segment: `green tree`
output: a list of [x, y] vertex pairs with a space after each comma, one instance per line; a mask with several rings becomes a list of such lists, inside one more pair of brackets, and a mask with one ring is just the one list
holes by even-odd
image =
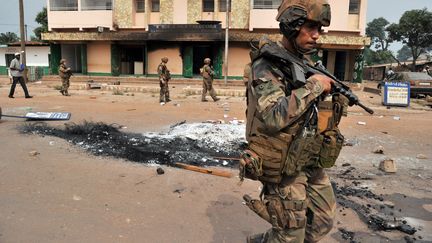
[[425, 8], [421, 10], [411, 10], [404, 13], [400, 19], [398, 24], [392, 24], [385, 29], [389, 32], [389, 38], [393, 40], [400, 41], [411, 49], [411, 56], [413, 57], [412, 68], [413, 72], [415, 69], [416, 61], [421, 54], [426, 53], [428, 49], [432, 46], [432, 13]]
[[5, 33], [1, 33], [0, 36], [0, 44], [1, 44], [5, 45], [10, 43], [19, 41], [19, 38], [16, 33], [11, 32], [7, 32]]
[[45, 6], [37, 15], [35, 19], [36, 22], [42, 26], [40, 26], [34, 29], [34, 31], [33, 31], [35, 35], [38, 40], [41, 40], [41, 33], [49, 31], [48, 30], [48, 23], [47, 10]]
[[401, 61], [406, 61], [412, 56], [411, 53], [411, 49], [406, 45], [405, 45], [398, 51], [397, 56], [397, 58]]
[[378, 50], [380, 51], [375, 51], [369, 48], [365, 48], [365, 61], [367, 65], [381, 64], [388, 63], [392, 62], [394, 59], [394, 57], [391, 51], [385, 50], [387, 51]]
[[386, 31], [386, 27], [390, 24], [385, 18], [379, 17], [381, 18], [374, 19], [370, 22], [367, 25], [366, 31], [366, 35], [370, 37], [372, 42], [371, 44], [376, 50], [374, 53], [370, 53], [371, 60], [375, 62], [371, 64], [379, 64], [391, 62], [394, 60], [400, 64], [399, 60], [394, 56], [392, 52], [388, 49], [391, 43], [395, 41], [389, 37], [389, 33]]

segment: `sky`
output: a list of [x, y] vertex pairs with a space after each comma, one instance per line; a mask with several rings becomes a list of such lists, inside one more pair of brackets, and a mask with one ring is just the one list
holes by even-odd
[[[400, 18], [404, 12], [409, 10], [426, 8], [430, 11], [432, 11], [432, 0], [367, 0], [367, 22], [369, 22], [376, 18], [383, 17], [391, 23], [398, 23]], [[0, 0], [0, 2], [7, 3], [7, 7], [0, 8], [0, 33], [7, 32], [15, 32], [19, 35], [19, 5], [17, 0]], [[47, 0], [23, 0], [24, 2], [25, 21], [28, 26], [28, 36], [33, 35], [33, 29], [39, 25], [34, 20], [37, 14], [46, 4]], [[395, 51], [399, 50], [402, 46], [401, 44], [391, 44], [390, 49]]]

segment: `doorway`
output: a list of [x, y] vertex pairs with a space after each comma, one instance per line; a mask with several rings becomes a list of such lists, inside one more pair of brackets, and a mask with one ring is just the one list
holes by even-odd
[[214, 66], [214, 60], [215, 60], [212, 49], [211, 45], [207, 45], [203, 44], [204, 45], [197, 45], [193, 47], [193, 75], [196, 76], [200, 75], [200, 69], [204, 64], [204, 60], [205, 58], [209, 58], [212, 60], [211, 65]]
[[120, 74], [125, 75], [142, 75], [145, 73], [144, 62], [144, 54], [145, 50], [144, 46], [138, 45], [120, 45]]
[[220, 43], [214, 43], [203, 42], [199, 43], [195, 43], [194, 45], [186, 45], [182, 47], [183, 69], [183, 77], [194, 77], [200, 76], [200, 69], [204, 64], [204, 58], [211, 58], [211, 64], [215, 71], [215, 78], [220, 78], [222, 74], [222, 59], [223, 49]]
[[345, 71], [347, 59], [347, 53], [344, 51], [338, 51], [336, 52], [335, 61], [335, 69], [334, 74], [339, 80], [344, 81], [345, 79]]
[[62, 59], [66, 59], [68, 67], [70, 67], [72, 72], [75, 73], [82, 73], [82, 69], [81, 50], [81, 44], [64, 44], [62, 45], [61, 46], [61, 57]]

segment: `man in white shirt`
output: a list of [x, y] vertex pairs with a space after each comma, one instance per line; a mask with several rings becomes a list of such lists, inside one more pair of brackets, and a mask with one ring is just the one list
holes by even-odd
[[10, 67], [10, 71], [13, 79], [9, 95], [8, 97], [10, 98], [14, 98], [15, 86], [16, 88], [17, 83], [20, 83], [21, 87], [22, 87], [25, 94], [25, 98], [33, 98], [29, 94], [26, 84], [23, 78], [24, 64], [23, 66], [20, 62], [20, 53], [15, 53], [15, 57], [11, 62]]

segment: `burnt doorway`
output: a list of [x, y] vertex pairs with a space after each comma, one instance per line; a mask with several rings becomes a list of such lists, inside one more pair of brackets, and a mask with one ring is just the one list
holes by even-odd
[[204, 64], [204, 59], [209, 57], [212, 61], [211, 65], [214, 66], [214, 60], [215, 62], [213, 47], [209, 44], [201, 44], [199, 45], [194, 45], [193, 48], [193, 67], [192, 71], [194, 76], [196, 76], [200, 75], [200, 69]]
[[143, 75], [145, 72], [145, 65], [144, 61], [145, 51], [145, 46], [141, 45], [121, 45], [119, 46], [120, 62], [120, 74], [123, 75]]
[[345, 79], [345, 71], [347, 59], [347, 53], [344, 51], [338, 51], [336, 52], [335, 61], [335, 67], [334, 74], [339, 80], [344, 81]]

